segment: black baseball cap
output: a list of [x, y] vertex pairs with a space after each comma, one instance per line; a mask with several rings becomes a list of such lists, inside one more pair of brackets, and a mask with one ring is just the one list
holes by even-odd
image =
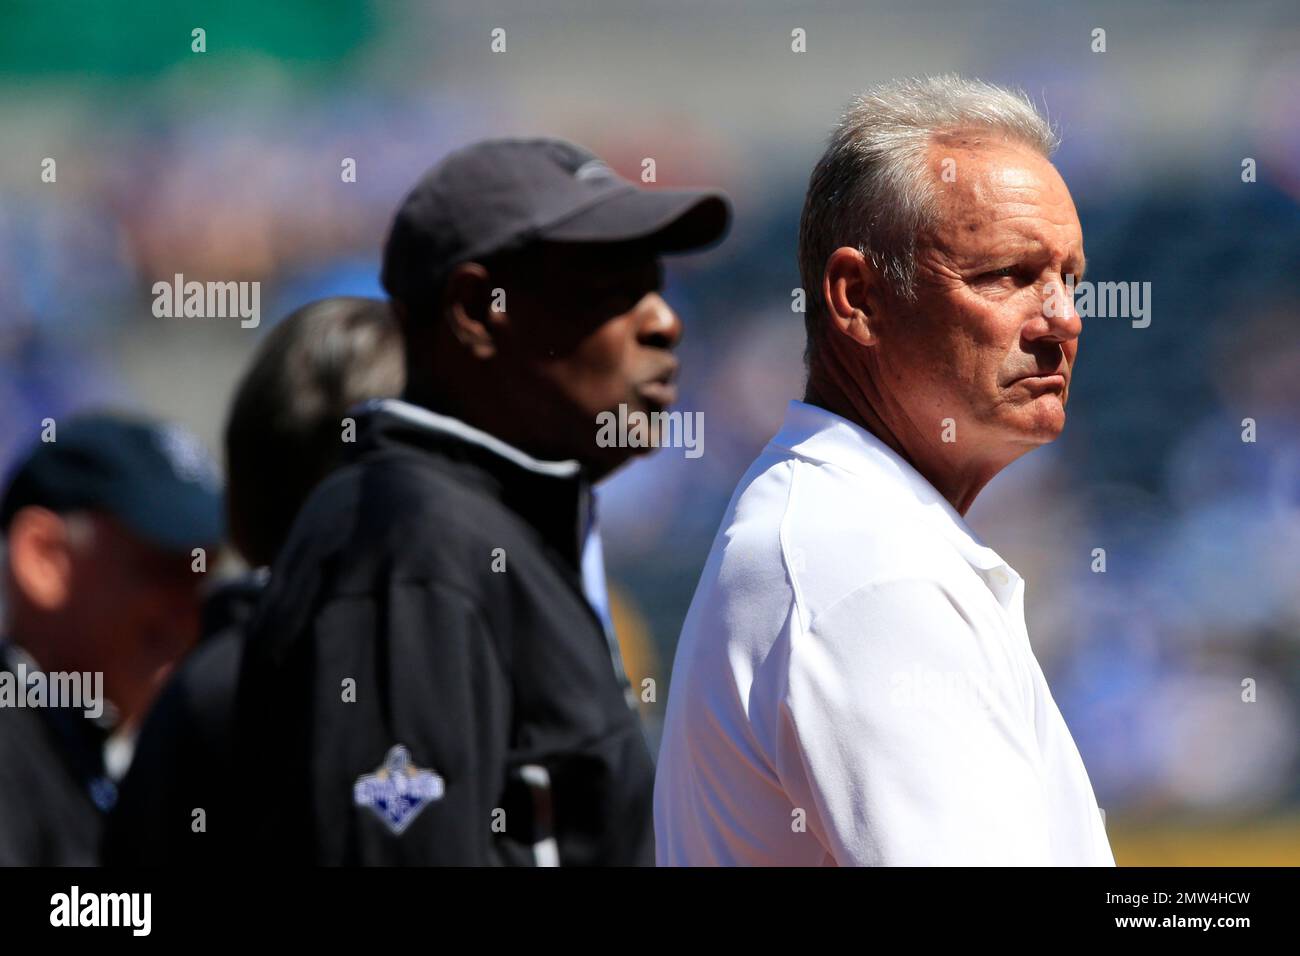
[[591, 152], [558, 138], [484, 140], [451, 153], [423, 176], [399, 207], [385, 246], [381, 283], [393, 298], [410, 303], [431, 302], [453, 265], [543, 241], [575, 243], [648, 242], [657, 253], [681, 252], [708, 246], [724, 237], [731, 219], [731, 206], [725, 195], [718, 191], [647, 189], [621, 177]]
[[128, 529], [162, 550], [179, 553], [218, 542], [222, 535], [222, 513], [219, 476], [210, 456], [191, 434], [175, 424], [108, 414], [95, 414], [55, 423], [52, 441], [40, 441], [16, 468], [0, 502], [0, 530], [7, 534], [14, 515], [22, 508], [38, 505], [60, 513], [83, 510], [107, 513], [122, 522]]

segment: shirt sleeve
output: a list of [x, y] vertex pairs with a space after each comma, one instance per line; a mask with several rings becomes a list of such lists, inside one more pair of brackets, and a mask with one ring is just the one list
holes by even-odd
[[776, 771], [796, 810], [805, 809], [807, 828], [838, 865], [1043, 865], [1049, 857], [1047, 814], [1041, 787], [1031, 697], [1026, 698], [1008, 647], [1009, 627], [983, 610], [963, 608], [939, 582], [924, 580], [902, 580], [859, 588], [792, 633], [787, 685], [779, 714]]
[[[276, 800], [242, 800], [252, 831], [270, 856], [328, 865], [482, 865], [497, 862], [493, 824], [505, 783], [511, 707], [510, 686], [496, 642], [476, 604], [465, 594], [434, 582], [389, 582], [379, 593], [333, 600], [314, 614], [301, 637], [279, 655], [253, 651], [279, 625], [273, 612], [257, 623], [244, 671], [240, 737], [251, 752], [258, 794], [273, 794]], [[399, 782], [390, 766], [397, 747], [403, 757]]]

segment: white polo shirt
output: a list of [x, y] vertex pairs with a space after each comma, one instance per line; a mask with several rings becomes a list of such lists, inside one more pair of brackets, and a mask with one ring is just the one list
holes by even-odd
[[744, 476], [722, 522], [682, 631], [674, 667], [654, 798], [659, 865], [1115, 865], [1087, 772], [1030, 647], [1023, 618], [1023, 580], [993, 550], [983, 545], [947, 501], [911, 466], [871, 433], [832, 413], [795, 400], [780, 431]]

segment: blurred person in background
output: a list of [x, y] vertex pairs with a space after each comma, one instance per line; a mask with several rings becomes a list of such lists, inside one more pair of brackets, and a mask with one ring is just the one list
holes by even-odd
[[262, 341], [234, 394], [224, 436], [227, 470], [227, 519], [232, 545], [253, 570], [219, 586], [204, 605], [202, 643], [180, 664], [148, 716], [105, 835], [104, 862], [108, 865], [208, 865], [228, 860], [232, 847], [228, 789], [236, 783], [232, 747], [235, 693], [246, 628], [296, 514], [316, 484], [342, 462], [349, 410], [363, 400], [400, 394], [405, 376], [400, 334], [387, 302], [357, 297], [333, 297], [308, 304], [285, 317]]
[[[217, 471], [198, 442], [178, 426], [106, 415], [90, 415], [53, 426], [52, 440], [41, 442], [19, 465], [4, 494], [0, 517], [5, 540], [3, 567], [5, 610], [0, 647], [0, 865], [92, 865], [98, 861], [103, 818], [116, 801], [118, 765], [129, 759], [130, 739], [168, 668], [197, 640], [203, 572], [222, 536]], [[84, 675], [102, 691], [102, 700], [71, 706], [52, 691], [70, 675]], [[28, 691], [43, 685], [47, 696], [38, 702]]]
[[405, 399], [376, 402], [360, 427], [356, 462], [322, 484], [305, 506], [273, 571], [269, 593], [255, 620], [241, 681], [237, 729], [245, 852], [274, 860], [326, 864], [649, 864], [653, 858], [651, 811], [653, 763], [634, 710], [609, 616], [591, 486], [644, 448], [598, 443], [598, 415], [621, 407], [651, 413], [672, 404], [681, 321], [661, 296], [661, 255], [703, 247], [723, 237], [730, 205], [716, 192], [641, 190], [584, 149], [556, 139], [484, 141], [455, 152], [433, 168], [403, 201], [387, 241], [382, 277], [402, 324], [407, 362]]
[[783, 427], [743, 478], [715, 540], [678, 644], [656, 790], [658, 860], [674, 865], [1114, 865], [1104, 826], [1086, 770], [1030, 647], [1023, 617], [1024, 581], [963, 519], [979, 491], [1008, 464], [1060, 435], [1082, 325], [1071, 297], [1050, 291], [1084, 270], [1082, 231], [1069, 190], [1050, 161], [1056, 136], [1026, 98], [988, 84], [948, 76], [882, 84], [859, 97], [842, 120], [810, 179], [800, 230], [800, 267], [811, 305], [806, 316], [808, 379], [804, 401], [791, 401]]

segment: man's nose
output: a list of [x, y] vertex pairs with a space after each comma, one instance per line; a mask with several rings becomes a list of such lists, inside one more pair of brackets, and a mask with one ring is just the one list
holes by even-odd
[[637, 305], [637, 339], [643, 345], [671, 350], [679, 343], [684, 331], [683, 325], [677, 314], [658, 293], [648, 293]]
[[1045, 285], [1038, 315], [1028, 325], [1025, 332], [1029, 339], [1065, 342], [1078, 338], [1082, 332], [1082, 320], [1074, 305], [1073, 284], [1067, 284], [1062, 276]]

